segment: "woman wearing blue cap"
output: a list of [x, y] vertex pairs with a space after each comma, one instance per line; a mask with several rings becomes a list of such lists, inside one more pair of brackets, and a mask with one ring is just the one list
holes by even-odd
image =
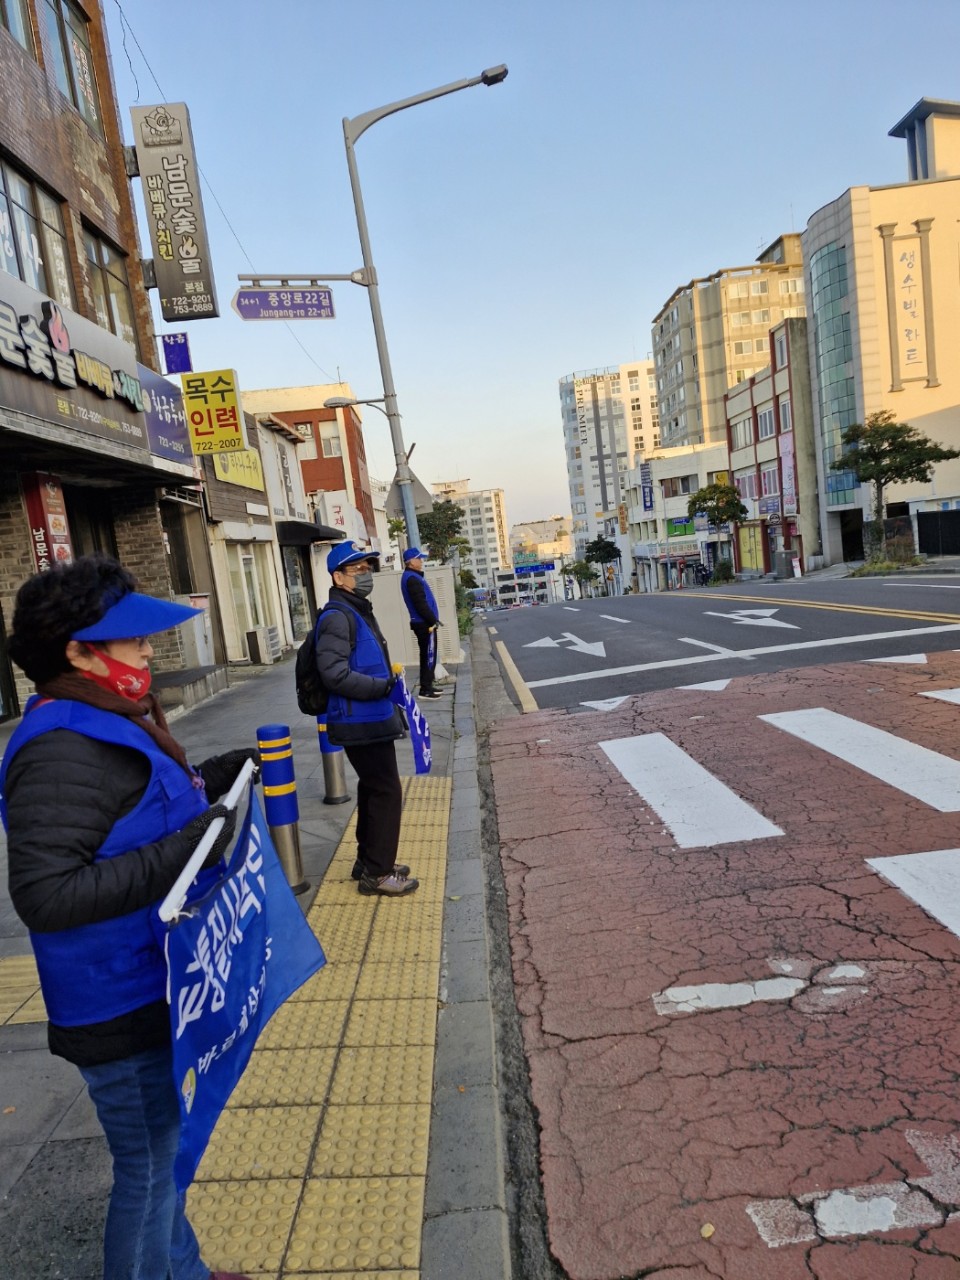
[[[135, 579], [113, 559], [95, 555], [34, 575], [17, 594], [9, 652], [37, 687], [0, 765], [0, 814], [7, 830], [10, 892], [14, 907], [30, 931], [49, 1019], [50, 1051], [79, 1066], [112, 1152], [114, 1176], [104, 1237], [104, 1280], [245, 1280], [207, 1268], [173, 1181], [173, 1164], [179, 1137], [179, 1102], [173, 1079], [165, 964], [156, 910], [215, 817], [225, 820], [205, 867], [217, 865], [233, 833], [237, 813], [213, 802], [229, 789], [246, 759], [260, 760], [255, 749], [232, 750], [192, 769], [150, 690], [150, 635], [180, 624], [197, 610], [137, 593]], [[216, 877], [208, 868], [197, 879], [198, 892]]]

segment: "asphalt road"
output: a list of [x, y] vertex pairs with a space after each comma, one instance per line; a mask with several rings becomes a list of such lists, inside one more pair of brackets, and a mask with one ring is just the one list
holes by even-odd
[[540, 708], [589, 706], [601, 700], [759, 673], [831, 663], [873, 659], [960, 648], [960, 590], [957, 575], [805, 580], [794, 582], [746, 583], [665, 593], [588, 600], [488, 612], [485, 621], [514, 697]]

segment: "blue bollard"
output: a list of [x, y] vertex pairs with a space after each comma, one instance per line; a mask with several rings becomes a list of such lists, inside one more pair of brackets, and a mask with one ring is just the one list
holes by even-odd
[[295, 893], [303, 892], [309, 885], [304, 881], [299, 836], [299, 810], [294, 772], [291, 732], [289, 726], [275, 724], [262, 726], [257, 729], [258, 748], [261, 754], [261, 772], [265, 805], [265, 815], [277, 853], [289, 883]]
[[343, 748], [330, 743], [326, 730], [326, 722], [324, 716], [317, 716], [317, 725], [319, 745], [323, 765], [325, 792], [323, 803], [332, 805], [345, 803], [351, 799], [346, 787], [344, 756]]

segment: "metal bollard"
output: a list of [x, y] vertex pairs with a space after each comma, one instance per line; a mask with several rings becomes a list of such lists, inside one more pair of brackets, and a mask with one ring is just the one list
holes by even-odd
[[326, 729], [326, 720], [318, 715], [317, 724], [319, 747], [321, 752], [324, 776], [325, 794], [323, 804], [333, 805], [348, 802], [351, 798], [346, 788], [345, 767], [345, 754], [342, 747], [330, 744]]
[[258, 747], [261, 754], [261, 769], [265, 802], [265, 817], [283, 870], [294, 893], [301, 893], [309, 887], [304, 878], [299, 837], [299, 813], [294, 772], [291, 731], [288, 725], [273, 724], [259, 727], [257, 731]]

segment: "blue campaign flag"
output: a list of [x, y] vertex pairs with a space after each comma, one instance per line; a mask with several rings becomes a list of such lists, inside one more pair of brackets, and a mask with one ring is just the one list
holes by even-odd
[[415, 771], [418, 775], [430, 772], [432, 756], [429, 725], [422, 714], [416, 701], [406, 684], [404, 676], [401, 672], [389, 696], [405, 713], [410, 732], [412, 746], [414, 751]]
[[325, 964], [325, 956], [286, 881], [254, 790], [251, 786], [247, 812], [225, 875], [201, 900], [190, 902], [168, 931], [166, 941], [175, 1082], [180, 1098], [181, 1133], [174, 1171], [176, 1186], [182, 1193], [190, 1184], [221, 1112], [247, 1064], [260, 1031], [288, 997]]

